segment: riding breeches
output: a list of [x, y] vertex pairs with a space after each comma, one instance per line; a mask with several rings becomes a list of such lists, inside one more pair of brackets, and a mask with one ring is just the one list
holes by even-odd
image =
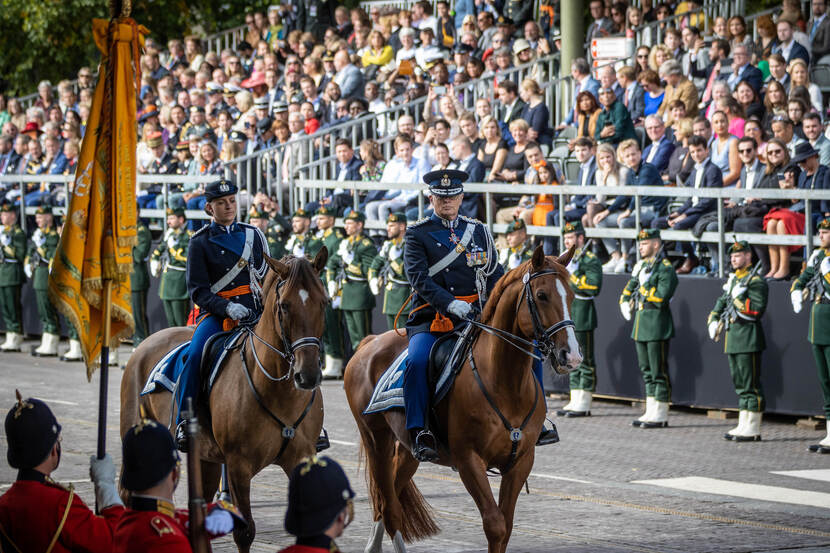
[[188, 397], [193, 398], [194, 408], [199, 390], [202, 355], [205, 344], [210, 337], [223, 330], [223, 319], [213, 314], [209, 314], [199, 322], [193, 334], [187, 354], [179, 357], [176, 374], [177, 380], [176, 394], [177, 412], [177, 422], [182, 421], [181, 412], [184, 405], [184, 399]]
[[442, 333], [421, 332], [410, 337], [404, 379], [404, 392], [407, 429], [425, 428], [426, 413], [429, 401], [428, 376], [429, 356], [431, 347]]

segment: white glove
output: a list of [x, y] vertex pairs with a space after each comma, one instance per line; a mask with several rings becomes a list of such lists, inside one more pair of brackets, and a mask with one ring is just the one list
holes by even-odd
[[623, 317], [627, 321], [631, 321], [631, 306], [628, 301], [624, 301], [618, 305], [620, 305], [620, 311]]
[[7, 246], [11, 244], [11, 238], [8, 234], [4, 233], [0, 234], [0, 244], [2, 244], [2, 246]]
[[802, 309], [803, 299], [803, 295], [801, 290], [793, 290], [791, 293], [791, 300], [793, 308], [794, 313], [799, 314]]
[[115, 505], [124, 506], [119, 496], [115, 484], [116, 472], [111, 456], [107, 453], [103, 459], [99, 459], [95, 456], [90, 456], [90, 476], [95, 488], [97, 506], [101, 509]]
[[448, 306], [447, 311], [452, 314], [459, 318], [465, 318], [469, 314], [472, 309], [471, 305], [464, 301], [455, 299]]
[[337, 294], [338, 288], [338, 284], [336, 281], [330, 280], [332, 281], [328, 281], [327, 285], [328, 291], [330, 298], [334, 298]]
[[31, 279], [33, 275], [33, 267], [28, 263], [24, 265], [24, 272], [27, 278]]
[[46, 238], [39, 229], [33, 234], [32, 240], [36, 246], [36, 247], [40, 247], [44, 245], [46, 241]]
[[153, 277], [158, 277], [160, 273], [161, 265], [160, 260], [156, 259], [150, 259], [150, 272]]
[[826, 275], [826, 274], [830, 273], [830, 257], [825, 257], [820, 264], [819, 268], [822, 275]]
[[167, 238], [166, 243], [169, 249], [173, 249], [176, 245], [176, 237], [172, 234]]
[[369, 280], [369, 286], [371, 291], [373, 295], [378, 295], [380, 292], [380, 286], [379, 279], [377, 278], [373, 278]]
[[231, 514], [223, 509], [219, 508], [215, 508], [205, 517], [205, 530], [213, 536], [219, 536], [227, 534], [233, 530], [234, 526], [233, 518]]
[[708, 324], [708, 332], [710, 339], [714, 340], [715, 338], [719, 322], [716, 320], [713, 321]]
[[226, 312], [229, 317], [234, 320], [240, 320], [248, 316], [250, 312], [248, 308], [238, 303], [230, 302], [226, 308]]
[[746, 292], [747, 288], [746, 286], [741, 285], [737, 285], [732, 288], [731, 295], [734, 299], [739, 297]]

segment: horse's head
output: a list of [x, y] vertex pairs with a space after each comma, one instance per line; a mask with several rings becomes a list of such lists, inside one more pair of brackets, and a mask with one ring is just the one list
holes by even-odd
[[266, 282], [266, 290], [265, 313], [273, 313], [276, 332], [280, 334], [286, 358], [293, 373], [294, 384], [298, 389], [309, 390], [316, 388], [322, 380], [321, 359], [321, 338], [324, 329], [325, 307], [328, 299], [319, 276], [325, 265], [328, 258], [328, 250], [324, 246], [311, 263], [305, 257], [287, 257], [280, 261], [266, 256], [266, 261], [276, 276]]
[[517, 323], [524, 334], [536, 340], [545, 358], [545, 363], [550, 363], [556, 372], [562, 374], [575, 369], [581, 363], [582, 358], [575, 335], [570, 310], [574, 295], [569, 285], [567, 265], [575, 252], [573, 247], [557, 258], [545, 257], [541, 246], [537, 246], [527, 268], [521, 279], [523, 289], [519, 296], [522, 305], [517, 306], [518, 314]]

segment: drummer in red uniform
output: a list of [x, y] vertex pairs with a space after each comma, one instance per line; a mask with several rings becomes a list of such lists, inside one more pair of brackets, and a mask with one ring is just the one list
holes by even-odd
[[344, 471], [338, 463], [329, 457], [312, 456], [301, 461], [293, 470], [290, 477], [288, 492], [288, 507], [285, 518], [285, 528], [287, 532], [297, 537], [295, 545], [284, 549], [279, 553], [339, 553], [339, 549], [333, 540], [340, 536], [353, 519], [353, 499], [355, 494]]
[[51, 479], [51, 475], [59, 466], [61, 454], [61, 426], [45, 402], [33, 398], [23, 399], [17, 391], [17, 402], [8, 413], [5, 420], [5, 429], [8, 445], [7, 457], [9, 465], [18, 470], [17, 480], [0, 498], [0, 551], [41, 552], [57, 553], [75, 551], [111, 553], [113, 545], [113, 532], [125, 510], [115, 487], [115, 468], [109, 454], [102, 459], [91, 458], [90, 472], [101, 516], [96, 516], [71, 487], [65, 487]]

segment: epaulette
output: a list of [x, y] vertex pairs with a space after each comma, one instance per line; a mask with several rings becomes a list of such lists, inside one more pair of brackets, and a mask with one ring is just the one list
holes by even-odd
[[412, 228], [423, 224], [430, 220], [430, 217], [424, 217], [422, 218], [417, 220], [413, 222], [408, 224], [408, 228]]
[[480, 221], [477, 219], [463, 215], [459, 215], [459, 218], [467, 222], [475, 224], [483, 225], [484, 223]]
[[174, 527], [164, 518], [160, 516], [155, 516], [150, 519], [150, 525], [152, 529], [156, 531], [159, 536], [162, 536], [166, 534], [175, 534], [176, 532]]
[[191, 238], [193, 238], [199, 235], [207, 230], [210, 226], [211, 225], [207, 224], [201, 227], [201, 228], [194, 232]]
[[662, 261], [662, 264], [665, 266], [672, 267], [672, 265], [669, 260], [664, 258]]
[[589, 250], [585, 252], [584, 256], [588, 258], [593, 258], [597, 256], [594, 254]]
[[365, 238], [361, 241], [361, 245], [366, 246], [373, 245], [372, 241], [367, 238]]

